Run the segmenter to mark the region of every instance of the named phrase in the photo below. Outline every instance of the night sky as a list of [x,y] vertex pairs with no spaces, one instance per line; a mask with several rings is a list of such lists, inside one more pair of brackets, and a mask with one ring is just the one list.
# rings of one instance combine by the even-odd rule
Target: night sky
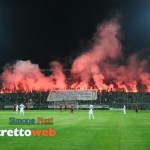
[[31,60],[32,63],[39,64],[39,68],[49,68],[49,62],[56,60],[60,61],[62,64],[66,65],[65,67],[69,68],[72,61],[75,58],[84,51],[88,50],[91,44],[93,36],[96,30],[97,25],[117,14],[120,16],[120,23],[122,26],[122,33],[123,37],[122,39],[123,49],[127,55],[129,55],[134,52],[143,49],[149,49],[150,43],[150,0],[140,0],[67,0],[28,0],[30,1],[24,0],[0,0],[0,72],[6,63],[13,63],[17,60]]

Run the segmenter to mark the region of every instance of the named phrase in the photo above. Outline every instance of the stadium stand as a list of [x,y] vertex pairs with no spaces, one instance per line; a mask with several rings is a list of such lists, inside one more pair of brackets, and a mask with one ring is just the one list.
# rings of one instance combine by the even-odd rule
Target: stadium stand
[[51,101],[47,101],[47,98],[49,94],[49,91],[45,92],[34,91],[32,92],[27,92],[29,93],[24,92],[10,93],[0,93],[0,109],[13,109],[15,104],[17,104],[24,103],[28,109],[37,109],[35,110],[42,109],[59,109],[59,106],[58,106],[60,103],[64,106],[67,102],[68,107],[68,109],[73,102],[75,109],[88,109],[90,104],[93,104],[95,109],[102,109],[119,108],[123,108],[123,105],[126,105],[126,108],[129,109],[134,109],[134,105],[138,105],[140,109],[146,110],[150,109],[150,93],[148,92],[139,92],[135,93],[131,92],[112,92],[102,91],[101,93],[97,92],[97,99],[95,100],[84,100],[64,101],[60,101],[62,102],[56,101],[57,102]]

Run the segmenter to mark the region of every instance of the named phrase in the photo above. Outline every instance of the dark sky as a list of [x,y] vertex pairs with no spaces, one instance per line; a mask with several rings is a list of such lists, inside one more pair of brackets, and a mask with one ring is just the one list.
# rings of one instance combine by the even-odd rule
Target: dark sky
[[122,16],[120,22],[122,25],[122,32],[124,36],[122,42],[126,53],[131,53],[150,46],[150,0],[66,0],[22,0],[0,0],[0,68],[1,70],[6,63],[12,63],[17,60],[31,60],[32,63],[39,64],[40,68],[48,68],[50,61],[54,60],[58,60],[64,63],[64,60],[76,56],[88,48],[91,39],[96,30],[97,25],[101,23],[105,20],[111,18],[114,14],[118,13]]

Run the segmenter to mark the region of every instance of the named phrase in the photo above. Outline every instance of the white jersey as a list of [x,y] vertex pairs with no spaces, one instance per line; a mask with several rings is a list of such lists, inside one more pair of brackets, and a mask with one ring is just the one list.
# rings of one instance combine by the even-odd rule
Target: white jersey
[[23,111],[25,106],[22,104],[20,106],[20,110]]
[[93,114],[93,110],[91,108],[89,111],[89,115],[92,115]]
[[126,106],[124,104],[123,111],[125,115],[126,113]]

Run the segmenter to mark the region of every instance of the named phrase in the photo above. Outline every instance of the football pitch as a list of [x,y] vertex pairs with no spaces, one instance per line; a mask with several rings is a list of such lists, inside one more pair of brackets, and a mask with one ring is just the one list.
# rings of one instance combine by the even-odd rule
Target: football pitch
[[[10,130],[19,129],[27,130],[25,129],[34,130],[46,130],[50,128],[57,131],[55,136],[22,136],[15,136],[11,137],[6,134],[4,136],[0,136],[0,150],[150,150],[150,111],[139,111],[139,114],[132,110],[128,111],[126,115],[123,114],[123,111],[103,110],[94,110],[95,119],[88,119],[88,110],[75,110],[74,113],[70,113],[70,111],[62,111],[60,114],[59,110],[28,110],[30,111],[25,111],[25,115],[23,116],[16,114],[12,111],[0,111],[0,130],[5,130],[12,129]],[[46,125],[42,124],[22,125],[9,125],[9,117],[14,117],[17,119],[30,119],[32,118],[37,119],[38,117],[49,118],[53,118],[54,124],[50,124]]]

